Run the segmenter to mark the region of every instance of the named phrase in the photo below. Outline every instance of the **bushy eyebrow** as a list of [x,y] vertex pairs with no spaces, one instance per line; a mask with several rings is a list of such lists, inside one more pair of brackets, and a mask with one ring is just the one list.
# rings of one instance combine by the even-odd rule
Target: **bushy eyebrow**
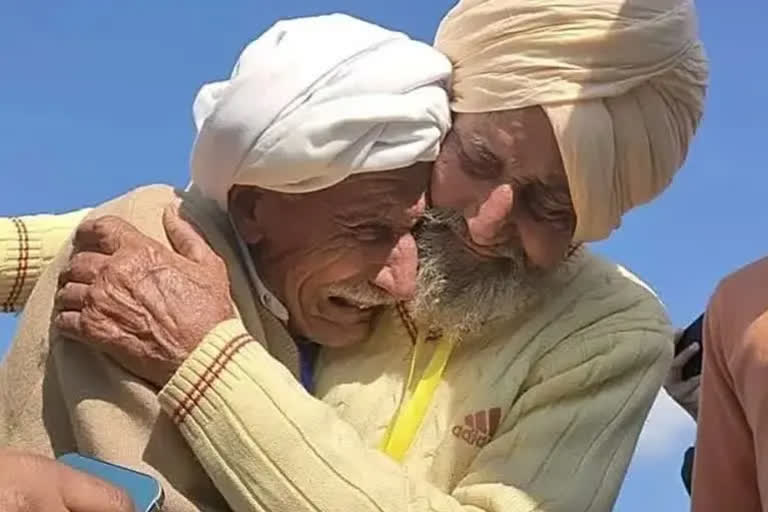
[[399,206],[395,208],[391,205],[381,205],[377,208],[364,207],[348,209],[344,211],[339,211],[334,213],[335,220],[345,226],[355,226],[364,224],[375,223],[389,224],[394,227],[402,229],[406,231],[410,230],[417,218],[412,218],[400,210]]
[[548,185],[540,180],[534,179],[528,181],[526,185],[522,187],[520,197],[527,206],[532,215],[537,219],[546,221],[559,223],[570,228],[575,221],[575,213],[569,191],[566,187]]

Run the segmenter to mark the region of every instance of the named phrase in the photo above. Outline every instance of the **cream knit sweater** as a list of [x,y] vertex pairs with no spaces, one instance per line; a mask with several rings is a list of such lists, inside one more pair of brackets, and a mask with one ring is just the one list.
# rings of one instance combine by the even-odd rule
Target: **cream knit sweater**
[[78,211],[60,215],[40,215],[5,218],[0,218],[0,312],[15,312],[21,310],[37,280],[45,268],[56,255],[74,229],[91,209],[83,209]]
[[160,404],[173,421],[233,511],[350,512],[456,512],[611,511],[641,428],[672,357],[672,331],[661,303],[645,286],[625,270],[583,251],[575,256],[561,272],[562,290],[530,317],[487,325],[456,348],[423,424],[402,464],[397,464],[376,448],[401,400],[409,394],[404,388],[413,347],[409,331],[394,311],[382,316],[371,339],[357,347],[323,351],[316,372],[316,392],[312,397],[238,320],[226,321],[211,332],[160,393]]

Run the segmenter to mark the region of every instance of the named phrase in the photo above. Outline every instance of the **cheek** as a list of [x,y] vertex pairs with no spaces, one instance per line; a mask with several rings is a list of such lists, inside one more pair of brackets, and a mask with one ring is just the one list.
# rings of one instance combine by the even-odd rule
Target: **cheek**
[[521,242],[528,258],[538,267],[545,269],[549,269],[560,263],[566,255],[571,242],[570,234],[553,228],[546,223],[535,221],[529,218],[518,219],[516,223]]
[[328,287],[337,283],[362,280],[366,278],[366,269],[370,267],[371,255],[361,247],[356,247],[351,244],[339,244],[330,249],[313,252],[301,263],[295,266],[292,271],[296,277],[294,281],[303,299],[308,299],[312,297],[314,301]]
[[463,171],[454,152],[446,149],[439,157],[433,168],[430,190],[431,206],[450,209],[461,210],[480,202],[483,195],[488,193],[488,185],[481,181],[473,179]]

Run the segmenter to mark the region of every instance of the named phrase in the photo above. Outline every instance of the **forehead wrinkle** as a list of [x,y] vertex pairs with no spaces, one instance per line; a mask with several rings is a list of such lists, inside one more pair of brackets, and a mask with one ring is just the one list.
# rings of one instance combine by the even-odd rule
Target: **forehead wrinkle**
[[390,194],[377,194],[372,197],[368,198],[364,201],[357,201],[354,203],[340,205],[335,212],[338,217],[350,220],[380,218],[388,216],[403,206],[402,202],[392,198]]
[[410,231],[415,223],[422,217],[424,211],[419,211],[416,204],[404,206],[402,202],[389,199],[384,198],[374,203],[370,203],[360,208],[354,207],[341,212],[337,212],[336,217],[340,222],[348,224],[357,224],[371,222],[383,222],[398,230],[406,231]]
[[390,171],[372,172],[359,175],[352,179],[342,183],[331,206],[335,218],[343,222],[352,223],[385,219],[392,219],[394,224],[412,225],[411,213],[418,204],[419,198],[426,189],[426,178],[423,186],[419,184],[417,189],[413,177],[408,175],[409,169],[397,169]]

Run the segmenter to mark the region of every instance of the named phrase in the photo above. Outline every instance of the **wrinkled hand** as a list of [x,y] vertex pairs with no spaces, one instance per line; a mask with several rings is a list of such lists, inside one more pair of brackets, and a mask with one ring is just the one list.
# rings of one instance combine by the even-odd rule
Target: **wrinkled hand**
[[56,299],[57,313],[53,324],[65,335],[104,351],[131,372],[159,386],[164,384],[209,331],[219,323],[235,316],[231,303],[227,270],[223,261],[189,223],[179,216],[178,207],[170,206],[164,211],[163,222],[168,237],[177,253],[141,233],[130,224],[118,218],[109,216],[84,222],[78,229],[73,242],[74,248],[69,267],[61,274]]
[[[683,380],[682,375],[682,370],[685,365],[700,349],[699,343],[692,343],[676,356],[668,373],[664,383],[664,388],[671,397],[696,420],[698,412],[700,380],[702,376],[698,375],[687,380]],[[681,333],[678,333],[677,339]]]
[[11,451],[2,451],[0,455],[0,511],[5,512],[134,512],[134,506],[130,498],[124,491],[112,486],[108,483],[47,458]]

